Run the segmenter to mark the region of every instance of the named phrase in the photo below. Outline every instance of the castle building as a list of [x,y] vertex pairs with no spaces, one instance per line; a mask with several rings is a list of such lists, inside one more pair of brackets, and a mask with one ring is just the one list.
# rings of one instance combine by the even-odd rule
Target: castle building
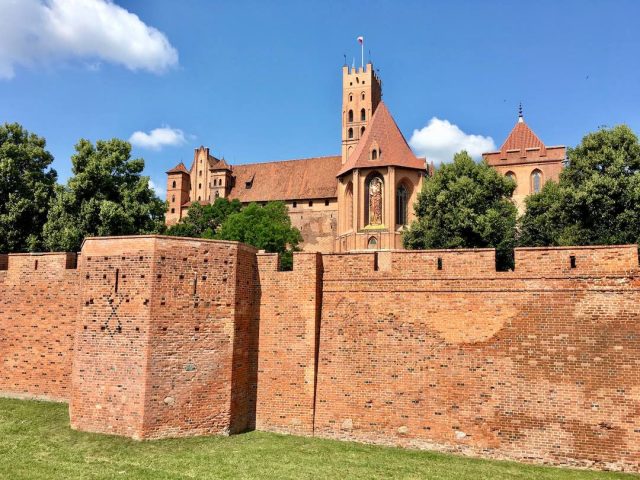
[[531,194],[539,192],[547,181],[552,180],[557,182],[566,159],[566,146],[546,146],[536,135],[525,122],[521,107],[520,109],[518,121],[501,147],[499,151],[483,154],[484,160],[501,174],[508,176],[516,181],[516,188],[512,197],[520,214],[524,213],[525,205],[525,198]]
[[[182,162],[167,172],[167,225],[173,225],[185,217],[192,203],[209,204],[219,198],[236,199],[244,204],[282,201],[287,205],[292,224],[302,232],[304,250],[324,253],[343,252],[370,249],[402,249],[402,231],[416,218],[413,209],[425,177],[433,172],[433,165],[428,166],[425,158],[418,158],[412,151],[382,99],[382,83],[370,63],[360,68],[343,66],[342,107],[342,155],[239,165],[232,165],[210,154],[210,149],[202,146],[196,149],[190,170]],[[522,213],[526,196],[540,190],[546,181],[558,179],[566,154],[565,146],[546,147],[527,125],[520,110],[518,121],[499,151],[482,154],[485,161],[499,172],[516,179],[517,187],[512,198]]]

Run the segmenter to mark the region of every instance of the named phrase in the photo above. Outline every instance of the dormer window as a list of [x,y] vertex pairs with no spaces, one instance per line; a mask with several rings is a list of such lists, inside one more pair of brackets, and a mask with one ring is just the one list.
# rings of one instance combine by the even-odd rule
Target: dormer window
[[373,149],[371,152],[371,159],[373,160],[377,160],[378,156],[378,151],[377,149]]

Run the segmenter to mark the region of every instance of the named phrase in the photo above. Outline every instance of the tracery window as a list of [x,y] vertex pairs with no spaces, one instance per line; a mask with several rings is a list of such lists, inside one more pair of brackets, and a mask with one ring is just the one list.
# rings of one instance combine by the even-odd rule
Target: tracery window
[[532,172],[531,177],[531,192],[534,193],[539,193],[541,189],[542,185],[542,172],[537,169]]
[[407,225],[408,221],[408,192],[406,186],[401,183],[396,192],[396,225]]

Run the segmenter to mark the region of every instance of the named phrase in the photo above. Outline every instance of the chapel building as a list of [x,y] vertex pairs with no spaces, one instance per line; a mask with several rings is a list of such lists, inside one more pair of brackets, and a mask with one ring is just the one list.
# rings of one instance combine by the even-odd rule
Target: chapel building
[[[335,253],[369,249],[402,249],[402,233],[415,218],[414,207],[426,176],[433,174],[434,166],[414,154],[382,99],[382,85],[372,64],[360,68],[343,66],[342,111],[342,142],[341,155],[238,165],[234,165],[212,155],[209,149],[201,146],[195,150],[193,161],[189,170],[182,162],[167,172],[167,225],[173,225],[185,217],[192,203],[209,204],[218,198],[237,199],[244,204],[280,201],[286,203],[293,226],[299,229],[303,237],[302,250]],[[526,124],[520,111],[518,122],[499,151],[483,154],[483,158],[500,173],[514,178],[518,184],[513,198],[521,213],[526,195],[539,191],[548,179],[557,180],[565,159],[566,147],[546,147]]]

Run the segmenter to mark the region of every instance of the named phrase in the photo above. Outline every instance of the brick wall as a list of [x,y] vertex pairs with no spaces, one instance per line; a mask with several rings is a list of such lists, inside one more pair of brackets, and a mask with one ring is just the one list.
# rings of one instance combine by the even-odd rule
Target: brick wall
[[253,416],[249,385],[256,363],[251,357],[250,333],[256,320],[253,289],[254,249],[235,243],[156,237],[125,237],[106,239],[88,239],[82,249],[87,273],[83,278],[82,321],[77,328],[71,408],[71,421],[73,428],[145,438],[237,432],[251,425]]
[[385,251],[342,254],[295,253],[293,272],[278,272],[278,255],[263,254],[237,243],[153,236],[87,239],[77,266],[75,254],[0,255],[0,361],[0,393],[69,400],[73,428],[144,438],[232,433],[253,429],[464,452],[486,456],[595,467],[640,470],[640,283],[637,246],[516,249],[513,272],[496,272],[494,250]]
[[278,255],[258,254],[260,301],[260,312],[256,427],[260,430],[304,434],[313,434],[313,422],[318,331],[321,302],[321,255],[314,253],[296,253],[294,257],[293,271],[278,272]]
[[74,267],[75,254],[28,254],[0,255],[0,391],[2,395],[65,401],[69,398],[71,368],[73,349],[73,332],[78,310],[78,272]]
[[[318,375],[315,434],[325,437],[449,450],[545,462],[615,468],[625,465],[637,470],[640,459],[640,432],[638,428],[640,400],[640,348],[638,344],[640,312],[637,250],[635,246],[613,248],[524,250],[516,252],[516,272],[498,273],[485,269],[486,252],[381,252],[376,256],[370,253],[345,256],[324,256],[323,300]],[[562,274],[573,253],[577,256],[575,277]],[[433,257],[442,258],[442,270],[437,270]]]

